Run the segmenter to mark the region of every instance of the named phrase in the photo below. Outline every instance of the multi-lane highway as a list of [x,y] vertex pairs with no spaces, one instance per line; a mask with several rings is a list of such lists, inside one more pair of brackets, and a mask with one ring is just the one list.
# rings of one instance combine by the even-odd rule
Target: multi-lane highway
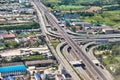
[[[79,65],[75,67],[74,65],[74,67],[79,75],[82,77],[82,79],[84,79],[84,80],[92,80],[91,77],[87,74],[86,70],[82,68],[82,66],[80,66],[80,64],[82,65],[81,63],[80,60],[76,60],[75,58],[73,58],[73,56],[71,54],[68,50],[69,49],[69,46],[67,45],[63,48],[64,55],[67,59],[71,63],[71,62],[75,64],[75,62],[80,62],[80,64],[76,64],[76,65]],[[71,64],[72,65],[72,64]]]
[[74,52],[74,56],[75,54],[78,59],[82,59],[82,60],[85,65],[87,70],[88,70],[89,74],[91,74],[91,78],[93,78],[93,80],[114,80],[110,77],[105,75],[102,70],[97,67],[91,60],[87,55],[86,52],[85,52],[81,49],[79,47],[75,42],[67,33],[64,29],[61,28],[63,27],[60,27],[57,21],[53,16],[46,8],[41,2],[34,2],[37,7],[39,10],[39,11],[45,13],[41,15],[45,15],[47,19],[50,23],[51,25],[55,27],[61,36],[61,37],[65,39],[67,43],[72,49]]
[[61,64],[62,64],[71,75],[73,79],[74,80],[80,80],[79,76],[78,76],[68,62],[63,56],[61,52],[61,48],[66,45],[66,42],[62,42],[64,43],[60,43],[56,48],[57,53]]
[[[42,30],[44,36],[46,36],[46,39],[45,37],[47,44],[52,52],[52,54],[53,52],[55,56],[60,64],[62,64],[71,75],[73,80],[80,80],[80,77],[75,73],[73,69],[66,60],[66,58],[65,60],[60,51],[60,47],[64,44],[66,43],[63,43],[59,44],[57,48],[56,47],[56,51],[54,49],[51,45],[51,44],[47,36],[47,33],[49,36],[49,32],[46,30],[45,26],[46,28],[44,21],[43,22],[44,17],[42,15],[43,13],[39,11],[38,10],[39,10],[35,4],[33,2],[33,6],[34,4],[36,11],[37,9],[39,19]],[[55,52],[57,51],[57,53]],[[56,37],[56,36],[55,35],[55,37]]]

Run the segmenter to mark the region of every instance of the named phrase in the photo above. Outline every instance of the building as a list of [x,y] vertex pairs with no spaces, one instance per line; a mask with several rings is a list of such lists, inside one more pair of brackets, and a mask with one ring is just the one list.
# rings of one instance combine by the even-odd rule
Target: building
[[11,76],[24,75],[28,72],[27,71],[25,65],[17,65],[13,66],[10,66],[0,67],[0,76],[2,77]]
[[93,26],[91,29],[95,32],[101,32],[102,31],[102,27],[100,26]]
[[12,77],[14,76],[8,76],[8,79],[11,80],[16,80]]
[[91,23],[87,22],[72,22],[71,25],[74,26],[78,26],[76,27],[80,26],[81,30],[83,28],[84,30],[88,30],[86,29],[91,28],[92,24],[91,26]]
[[36,11],[34,9],[26,8],[20,8],[19,11],[19,13],[28,13],[32,14]]
[[65,78],[62,74],[58,74],[55,76],[55,80],[65,80]]
[[106,34],[113,34],[114,33],[114,29],[110,27],[105,26],[105,27],[102,28],[102,31]]
[[79,26],[87,27],[91,27],[91,23],[87,22],[73,22],[72,25]]
[[7,34],[7,31],[3,30],[0,30],[0,40],[3,40],[3,34]]
[[13,76],[9,76],[2,79],[3,80],[15,80]]
[[15,62],[13,63],[8,63],[0,64],[0,67],[10,66],[23,65],[23,62]]
[[1,34],[0,36],[0,40],[3,40],[3,36]]
[[35,80],[41,80],[40,75],[41,74],[35,73],[34,74]]
[[2,35],[4,40],[14,40],[15,39],[15,35],[11,33],[7,33]]
[[57,76],[61,74],[62,77],[66,80],[72,80],[72,77],[71,76],[61,64],[60,64],[58,68],[59,68],[59,74],[57,74]]
[[80,26],[73,26],[73,29],[74,27],[76,31],[78,31],[84,29]]
[[25,0],[19,0],[19,3],[25,3],[27,1]]
[[42,80],[46,80],[46,74],[42,73],[40,76]]
[[27,67],[33,66],[40,67],[45,67],[51,65],[55,63],[55,61],[51,59],[47,59],[49,60],[40,60],[30,61],[26,61],[25,64]]

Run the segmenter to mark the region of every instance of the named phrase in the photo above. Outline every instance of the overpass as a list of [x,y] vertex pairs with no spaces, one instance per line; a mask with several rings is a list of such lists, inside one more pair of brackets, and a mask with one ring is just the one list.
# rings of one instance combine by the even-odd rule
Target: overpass
[[44,5],[40,2],[38,3],[37,1],[36,6],[37,4],[37,9],[38,7],[40,11],[43,11],[45,16],[46,16],[50,23],[54,25],[60,34],[62,38],[64,38],[68,44],[73,50],[74,52],[74,56],[75,54],[78,59],[82,59],[84,63],[86,66],[86,68],[91,75],[94,80],[113,80],[113,79],[106,76],[101,70],[101,69],[98,68],[90,59],[86,54],[86,52],[85,52],[81,49],[80,49],[73,39],[68,35],[66,31],[61,28],[57,22],[53,17],[51,13],[46,9]]

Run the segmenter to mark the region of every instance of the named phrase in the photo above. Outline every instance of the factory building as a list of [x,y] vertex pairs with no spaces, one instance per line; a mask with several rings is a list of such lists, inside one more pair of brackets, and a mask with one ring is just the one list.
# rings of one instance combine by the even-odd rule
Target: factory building
[[11,76],[24,75],[28,72],[27,71],[25,65],[17,65],[13,66],[8,66],[0,67],[0,76],[2,77]]

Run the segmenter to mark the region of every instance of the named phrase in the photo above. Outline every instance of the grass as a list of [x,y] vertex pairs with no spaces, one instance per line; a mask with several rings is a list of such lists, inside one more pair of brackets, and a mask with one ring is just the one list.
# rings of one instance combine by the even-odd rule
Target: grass
[[116,56],[115,59],[117,59],[120,63],[120,56]]
[[60,10],[65,11],[70,11],[70,9],[74,11],[84,9],[88,7],[83,6],[71,5],[62,5],[58,8],[60,8]]
[[54,49],[56,49],[57,45],[61,42],[52,42],[52,47],[53,45]]
[[93,21],[94,22],[99,21],[101,23],[107,24],[111,26],[116,28],[120,28],[120,10],[117,10],[113,11],[105,11],[101,14],[97,14],[96,12],[95,16],[91,17],[86,17],[85,16],[84,21],[90,22]]
[[29,56],[25,56],[22,58],[26,58],[37,59],[44,59],[44,56],[42,55],[33,55]]
[[[78,4],[84,2],[92,2],[97,0],[78,0]],[[44,0],[42,1],[48,2],[52,2],[53,3],[57,2],[61,2],[61,0]]]
[[43,1],[52,3],[59,2],[61,1],[59,0],[43,0]]

